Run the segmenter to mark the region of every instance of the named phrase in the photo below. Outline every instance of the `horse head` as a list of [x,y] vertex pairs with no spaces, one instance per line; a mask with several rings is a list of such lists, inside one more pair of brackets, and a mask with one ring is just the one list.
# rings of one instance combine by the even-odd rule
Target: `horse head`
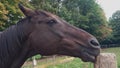
[[[19,7],[24,14],[25,16],[30,18],[29,22],[30,23],[26,24],[32,26],[28,28],[26,26],[26,29],[28,29],[30,33],[27,41],[29,44],[30,49],[29,51],[30,53],[28,54],[32,55],[39,54],[48,56],[49,55],[57,54],[60,55],[65,55],[69,56],[78,57],[82,59],[84,61],[89,62],[87,61],[94,62],[97,60],[95,58],[99,55],[100,51],[100,45],[96,38],[92,35],[82,29],[76,27],[70,24],[59,17],[49,12],[48,12],[41,10],[33,10],[25,7],[21,5],[19,5]],[[35,54],[32,54],[33,53]]]

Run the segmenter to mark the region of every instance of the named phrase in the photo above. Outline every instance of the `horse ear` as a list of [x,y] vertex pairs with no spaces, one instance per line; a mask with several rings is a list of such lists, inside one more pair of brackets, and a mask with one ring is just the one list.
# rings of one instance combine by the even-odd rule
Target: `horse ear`
[[20,9],[24,14],[26,16],[31,16],[35,14],[35,12],[31,9],[24,7],[22,4],[18,4],[18,5]]

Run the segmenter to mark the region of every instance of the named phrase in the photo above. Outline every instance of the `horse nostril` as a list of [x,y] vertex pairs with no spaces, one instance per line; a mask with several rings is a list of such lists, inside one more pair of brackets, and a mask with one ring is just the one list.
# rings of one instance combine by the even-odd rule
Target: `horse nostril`
[[91,40],[90,43],[95,46],[99,46],[99,43],[97,41],[93,40]]

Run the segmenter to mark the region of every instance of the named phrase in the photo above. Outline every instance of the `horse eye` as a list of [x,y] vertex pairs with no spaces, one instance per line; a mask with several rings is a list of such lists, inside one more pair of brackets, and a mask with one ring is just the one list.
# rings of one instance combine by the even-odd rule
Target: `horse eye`
[[52,26],[57,23],[55,20],[51,20],[46,23],[50,26]]

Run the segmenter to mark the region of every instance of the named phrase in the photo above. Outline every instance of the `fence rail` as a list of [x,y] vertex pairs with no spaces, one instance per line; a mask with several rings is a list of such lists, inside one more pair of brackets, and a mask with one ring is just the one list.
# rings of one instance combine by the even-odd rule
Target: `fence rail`
[[100,48],[109,48],[116,47],[120,47],[120,44],[105,44],[100,46],[102,47]]

